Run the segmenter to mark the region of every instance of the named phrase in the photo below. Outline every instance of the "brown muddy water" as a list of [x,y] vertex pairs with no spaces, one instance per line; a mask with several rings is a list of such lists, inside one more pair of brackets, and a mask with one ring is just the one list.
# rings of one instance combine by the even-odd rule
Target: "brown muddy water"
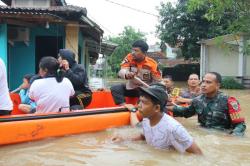
[[177,118],[187,129],[195,139],[197,143],[201,148],[204,154],[202,157],[189,154],[184,154],[182,155],[174,151],[158,150],[151,147],[144,142],[134,142],[112,143],[111,138],[115,135],[131,136],[140,132],[141,129],[126,127],[110,129],[100,132],[68,136],[57,138],[51,138],[39,141],[31,142],[8,146],[0,147],[0,166],[31,166],[35,165],[42,166],[59,166],[68,165],[72,166],[89,165],[136,165],[134,166],[141,165],[149,166],[158,165],[167,165],[171,166],[180,165],[190,165],[194,166],[198,165],[207,166],[214,165],[241,166],[250,165],[250,134],[249,130],[250,126],[250,90],[227,90],[226,93],[237,97],[240,101],[244,116],[246,117],[247,129],[245,136],[243,138],[239,137],[234,137],[227,134],[212,130],[203,129],[198,126],[196,116],[188,119]]

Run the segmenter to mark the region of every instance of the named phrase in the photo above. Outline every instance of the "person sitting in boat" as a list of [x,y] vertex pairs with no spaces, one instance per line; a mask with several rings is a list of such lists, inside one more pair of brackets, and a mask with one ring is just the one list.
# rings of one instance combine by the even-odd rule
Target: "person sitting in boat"
[[73,85],[75,91],[75,95],[70,98],[70,105],[72,109],[82,109],[89,105],[92,99],[92,92],[89,87],[88,83],[88,79],[86,71],[83,65],[77,64],[75,60],[75,55],[71,50],[67,49],[60,49],[59,51],[59,55],[58,59],[60,64],[61,69],[64,71],[64,76],[70,80]]
[[193,73],[194,74],[190,74],[188,78],[187,85],[188,85],[188,89],[183,90],[180,92],[180,96],[176,98],[176,102],[179,103],[186,103],[190,104],[193,98],[194,98],[200,95],[201,94],[200,87],[200,83],[199,76],[197,74]]
[[[202,154],[202,152],[194,140],[183,126],[173,118],[165,113],[164,112],[167,99],[167,94],[165,90],[159,86],[154,84],[146,88],[143,87],[139,88],[141,92],[139,100],[138,108],[143,117],[142,123],[143,133],[137,136],[130,138],[125,138],[117,136],[112,139],[115,143],[116,142],[122,141],[126,139],[131,140],[145,140],[150,145],[160,149],[169,149],[173,148],[181,153],[188,152],[196,154]],[[136,110],[134,106],[130,104],[124,105],[131,111]]]
[[21,104],[19,104],[18,109],[26,113],[34,113],[36,110],[36,103],[34,101],[30,100],[29,96],[30,80],[33,76],[36,76],[33,74],[25,74],[23,78],[23,82],[18,89],[20,89],[19,95],[21,99]]
[[0,57],[0,81],[1,79],[0,84],[0,115],[10,115],[13,109],[13,104],[10,97],[9,92],[7,80],[7,74],[5,65],[2,59]]
[[34,101],[37,105],[36,109],[36,113],[41,113],[56,112],[69,110],[70,104],[69,105],[70,96],[73,96],[75,92],[72,84],[68,78],[63,77],[63,74],[59,69],[60,64],[59,64],[58,60],[53,57],[44,57],[40,60],[39,67],[39,74],[41,78],[39,79],[34,80],[30,87],[29,94],[30,99]]
[[198,121],[202,127],[209,128],[225,130],[229,130],[229,133],[240,136],[244,135],[244,133],[246,128],[245,121],[241,114],[241,110],[239,102],[233,97],[225,95],[225,94],[219,91],[222,79],[220,74],[216,72],[208,72],[204,77],[202,81],[201,88],[202,94],[192,100],[191,105],[187,107],[176,106],[168,109],[173,109],[173,115],[175,116],[188,118],[196,114],[198,115]]
[[127,55],[124,59],[121,64],[121,69],[118,74],[119,77],[128,80],[126,84],[124,83],[118,84],[111,87],[111,92],[114,100],[117,105],[124,105],[125,103],[125,96],[128,97],[139,97],[139,92],[138,87],[144,86],[142,85],[145,84],[150,84],[154,82],[159,82],[161,79],[161,74],[158,68],[157,62],[155,61],[151,58],[147,56],[147,54],[148,46],[146,42],[142,40],[136,40],[132,45],[132,52]]

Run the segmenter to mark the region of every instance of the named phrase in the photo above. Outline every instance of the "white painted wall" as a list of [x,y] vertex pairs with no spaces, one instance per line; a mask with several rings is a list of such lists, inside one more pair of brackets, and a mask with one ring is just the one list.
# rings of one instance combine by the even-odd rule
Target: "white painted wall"
[[250,76],[250,54],[249,56],[248,54],[247,59],[246,65],[247,63],[246,68],[246,75],[249,76]]
[[208,70],[206,71],[214,71],[218,72],[223,76],[237,76],[238,74],[238,47],[236,46],[234,46],[233,50],[227,51],[223,50],[223,49],[218,47],[214,45],[209,45],[211,46],[207,46],[207,64]]

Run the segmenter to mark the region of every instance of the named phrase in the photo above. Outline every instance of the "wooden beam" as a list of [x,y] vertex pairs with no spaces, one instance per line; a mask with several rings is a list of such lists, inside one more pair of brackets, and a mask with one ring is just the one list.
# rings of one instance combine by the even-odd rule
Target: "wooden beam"
[[22,21],[13,19],[3,19],[0,21],[11,25],[16,25],[20,26],[31,27],[36,26],[34,25],[36,24],[25,21]]

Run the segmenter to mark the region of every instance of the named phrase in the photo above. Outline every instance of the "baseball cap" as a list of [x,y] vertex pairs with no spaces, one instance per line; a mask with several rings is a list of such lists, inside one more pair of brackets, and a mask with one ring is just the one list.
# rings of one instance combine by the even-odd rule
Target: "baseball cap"
[[140,90],[145,93],[151,96],[156,99],[160,102],[161,106],[165,106],[166,102],[168,98],[168,96],[166,92],[166,88],[163,84],[159,83],[154,83],[156,84],[152,84],[148,87],[147,88],[143,87],[139,87]]

